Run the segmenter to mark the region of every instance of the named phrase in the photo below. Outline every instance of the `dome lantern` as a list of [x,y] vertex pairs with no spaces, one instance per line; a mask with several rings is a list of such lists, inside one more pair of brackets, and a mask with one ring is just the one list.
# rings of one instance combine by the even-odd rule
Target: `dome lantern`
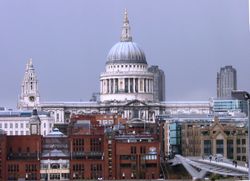
[[121,37],[121,42],[127,42],[127,41],[131,42],[132,40],[132,36],[130,34],[130,27],[128,17],[127,9],[125,9],[124,18]]
[[127,10],[125,9],[123,24],[122,28],[122,32],[121,37],[119,42],[114,45],[111,49],[108,54],[107,59],[106,65],[109,64],[147,64],[146,57],[143,51],[139,46],[138,44],[132,41],[132,37],[130,33],[130,27],[129,23]]

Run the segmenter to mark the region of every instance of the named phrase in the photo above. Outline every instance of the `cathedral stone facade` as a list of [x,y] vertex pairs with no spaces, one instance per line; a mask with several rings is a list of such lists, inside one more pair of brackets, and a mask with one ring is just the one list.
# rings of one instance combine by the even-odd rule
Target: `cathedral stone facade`
[[165,106],[159,102],[155,102],[153,99],[153,93],[154,77],[153,73],[149,72],[145,54],[142,50],[136,43],[132,41],[132,37],[130,32],[130,28],[127,11],[125,11],[121,37],[119,42],[113,46],[108,54],[106,63],[105,70],[100,76],[100,101],[92,102],[41,102],[38,89],[38,81],[31,59],[27,64],[24,79],[22,84],[21,93],[18,104],[18,109],[32,109],[36,108],[50,113],[51,116],[55,118],[55,123],[63,124],[67,124],[72,114],[100,113],[104,114],[115,113],[121,114],[124,119],[149,122],[155,122],[155,116],[164,113]]
[[111,100],[116,101],[135,100],[135,99],[143,101],[153,101],[153,74],[147,71],[148,67],[145,54],[142,50],[136,43],[132,41],[132,37],[130,33],[130,27],[127,13],[125,10],[122,32],[120,42],[116,43],[111,49],[107,57],[106,68],[105,72],[101,74],[100,83],[100,98],[102,102]]

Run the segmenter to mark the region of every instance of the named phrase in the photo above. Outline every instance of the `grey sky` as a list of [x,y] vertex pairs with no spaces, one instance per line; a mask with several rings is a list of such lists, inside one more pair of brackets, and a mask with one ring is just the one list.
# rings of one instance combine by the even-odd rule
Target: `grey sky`
[[128,9],[133,39],[145,51],[148,63],[151,65],[155,64],[165,71],[166,77],[166,100],[205,100],[216,95],[216,74],[221,66],[232,65],[237,69],[238,77],[238,88],[250,91],[249,76],[250,58],[250,42],[248,26],[248,0],[242,0],[135,0],[73,0],[38,0],[0,0],[0,7],[0,91],[0,105],[15,108],[26,63],[31,56],[39,79],[39,88],[42,101],[64,100],[68,101],[89,100],[93,92],[99,92],[99,75],[104,69],[107,54],[112,46],[119,41],[123,17],[124,8]]

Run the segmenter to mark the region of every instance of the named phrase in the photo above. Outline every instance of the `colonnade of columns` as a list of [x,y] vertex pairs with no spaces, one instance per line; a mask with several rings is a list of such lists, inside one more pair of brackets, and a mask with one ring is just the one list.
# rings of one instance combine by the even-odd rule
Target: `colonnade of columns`
[[125,93],[152,93],[153,89],[153,79],[145,78],[138,78],[132,77],[134,78],[114,78],[102,79],[100,84],[101,88],[101,90],[100,88],[102,94],[109,94],[122,92]]

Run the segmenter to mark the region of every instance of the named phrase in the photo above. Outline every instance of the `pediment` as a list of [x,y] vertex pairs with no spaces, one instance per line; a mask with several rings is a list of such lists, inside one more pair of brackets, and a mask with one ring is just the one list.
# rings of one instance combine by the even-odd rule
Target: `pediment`
[[141,106],[146,106],[148,105],[144,102],[137,100],[133,100],[129,102],[125,105],[128,106],[132,106],[130,107],[136,106],[140,107]]

